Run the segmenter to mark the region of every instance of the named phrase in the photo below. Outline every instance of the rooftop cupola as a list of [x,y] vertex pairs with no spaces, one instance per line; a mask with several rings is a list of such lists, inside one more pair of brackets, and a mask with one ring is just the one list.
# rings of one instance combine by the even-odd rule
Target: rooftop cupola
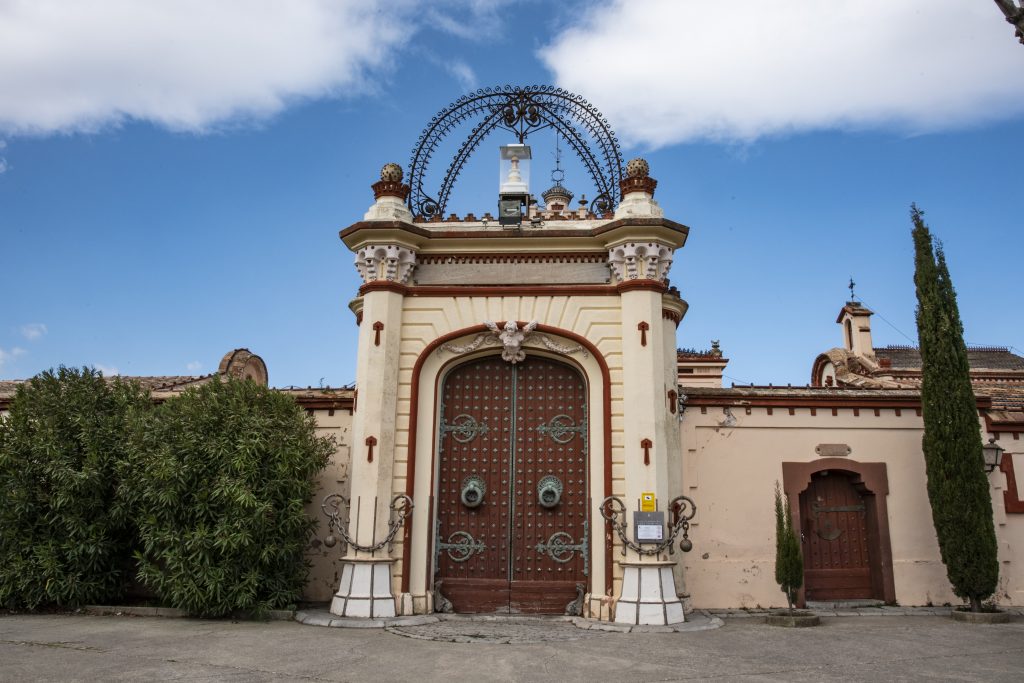
[[561,167],[561,151],[556,137],[555,157],[556,161],[554,169],[551,174],[553,185],[542,194],[546,210],[555,214],[560,214],[564,211],[569,211],[574,194],[563,185],[565,174]]
[[875,357],[871,336],[870,317],[874,313],[856,301],[848,301],[840,311],[836,322],[843,327],[844,348],[857,356],[868,357]]

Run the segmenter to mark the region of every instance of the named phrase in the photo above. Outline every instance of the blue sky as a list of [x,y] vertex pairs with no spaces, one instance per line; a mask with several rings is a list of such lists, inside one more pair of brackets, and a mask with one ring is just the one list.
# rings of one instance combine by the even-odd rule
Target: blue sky
[[[584,95],[606,115],[622,141],[624,156],[648,158],[666,216],[691,226],[690,241],[677,256],[670,277],[692,306],[678,333],[679,346],[705,348],[716,338],[729,358],[728,381],[805,384],[815,355],[841,342],[835,319],[853,276],[858,294],[874,311],[875,345],[911,343],[915,334],[909,204],[916,201],[946,249],[969,342],[1024,348],[1018,277],[1024,240],[1020,217],[1020,139],[1024,121],[1024,52],[993,2],[868,0],[842,5],[804,0],[550,3],[476,0],[364,2],[171,2],[0,0],[0,246],[6,274],[0,305],[0,378],[21,378],[58,364],[87,365],[131,375],[207,373],[230,348],[247,347],[267,360],[272,385],[344,384],[354,379],[355,322],[346,305],[359,287],[351,256],[337,238],[338,230],[359,219],[373,199],[369,187],[386,161],[406,163],[420,130],[439,109],[475,87],[550,82]],[[499,137],[483,144],[455,191],[450,208],[458,213],[494,211]],[[546,186],[552,140],[540,139],[534,159],[533,190]],[[566,186],[592,196],[590,181],[573,159],[566,159]]]

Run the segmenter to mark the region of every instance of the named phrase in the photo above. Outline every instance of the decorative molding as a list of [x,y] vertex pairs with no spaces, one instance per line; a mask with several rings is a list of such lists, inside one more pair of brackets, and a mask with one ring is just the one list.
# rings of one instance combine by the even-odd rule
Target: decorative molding
[[470,253],[442,253],[420,254],[417,262],[424,265],[471,264],[497,264],[506,263],[510,264],[531,263],[602,263],[606,261],[608,255],[604,252],[474,252]]
[[536,320],[528,322],[521,329],[516,321],[508,320],[501,329],[494,321],[484,321],[484,325],[494,334],[498,337],[503,347],[502,359],[512,364],[525,360],[525,353],[522,349],[522,345],[525,340],[536,328],[538,324]]
[[655,242],[629,242],[609,249],[608,256],[609,265],[613,274],[618,282],[641,279],[666,281],[673,259],[673,250],[668,246]]
[[416,264],[416,253],[405,247],[392,244],[378,244],[364,246],[356,253],[354,263],[365,284],[378,281],[394,282],[400,284],[406,284]]
[[564,355],[569,355],[579,353],[585,358],[589,355],[585,347],[581,345],[569,346],[559,344],[543,334],[535,333],[527,340],[531,342],[539,342],[546,348],[551,351]]
[[471,342],[461,345],[450,343],[443,343],[435,350],[438,355],[447,352],[459,355],[472,352],[483,346],[503,346],[502,359],[514,364],[525,360],[524,346],[528,342],[541,345],[551,351],[564,355],[579,353],[585,358],[589,355],[587,349],[581,344],[571,346],[559,344],[547,336],[535,331],[538,325],[537,320],[526,323],[520,328],[516,321],[510,320],[499,327],[494,321],[487,321],[483,323],[489,331],[478,334]]
[[437,354],[440,355],[446,351],[458,355],[469,353],[477,349],[483,345],[495,345],[499,343],[496,337],[489,333],[481,333],[476,336],[473,341],[468,344],[462,345],[458,345],[450,343],[445,343],[437,348]]

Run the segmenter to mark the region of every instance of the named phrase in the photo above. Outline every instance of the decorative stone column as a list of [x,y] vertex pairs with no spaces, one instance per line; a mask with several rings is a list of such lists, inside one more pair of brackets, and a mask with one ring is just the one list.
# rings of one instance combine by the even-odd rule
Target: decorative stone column
[[[350,474],[352,498],[349,502],[347,536],[350,541],[342,565],[340,585],[331,605],[331,613],[345,617],[393,617],[397,613],[392,587],[392,563],[390,546],[397,530],[391,496],[395,445],[400,334],[405,284],[415,266],[416,254],[410,247],[396,242],[382,241],[362,245],[356,249],[355,265],[363,280],[356,377],[357,398],[353,418]],[[404,202],[410,188],[401,184],[402,170],[395,164],[388,164],[383,169],[380,182],[373,184],[376,201],[364,217],[368,221],[412,220]]]
[[[643,492],[654,492],[661,510],[668,516],[667,506],[673,496],[669,489],[671,456],[679,452],[678,425],[667,399],[666,379],[674,376],[675,370],[666,352],[666,334],[671,336],[674,351],[675,324],[663,316],[663,296],[667,289],[666,279],[672,262],[673,245],[653,239],[627,241],[609,246],[609,262],[620,292],[623,354],[623,395],[624,501],[627,511],[627,529],[632,533],[633,515]],[[627,556],[618,563],[624,571],[614,619],[619,623],[664,625],[685,621],[683,606],[678,597],[673,576],[674,561],[670,561],[667,554],[652,557],[627,548]],[[627,163],[627,176],[621,183],[623,198],[616,215],[616,219],[660,218],[663,214],[652,196],[657,182],[648,176],[648,163],[640,158]]]

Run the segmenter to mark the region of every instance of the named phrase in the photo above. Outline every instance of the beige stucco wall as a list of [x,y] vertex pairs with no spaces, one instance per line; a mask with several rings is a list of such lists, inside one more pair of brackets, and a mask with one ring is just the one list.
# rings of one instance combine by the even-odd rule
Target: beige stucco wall
[[[993,485],[993,508],[1000,561],[1000,579],[997,597],[1003,604],[1024,605],[1024,513],[1007,513],[1004,494],[1007,483],[1005,474],[998,470],[989,477]],[[1018,496],[1024,497],[1024,440],[1019,436],[1015,441],[1011,435],[1003,433],[999,443],[1005,450],[1003,458],[1012,458],[1015,473]]]
[[308,581],[302,595],[303,601],[318,602],[329,601],[337,589],[340,580],[341,548],[340,534],[336,531],[333,535],[339,539],[338,544],[333,547],[324,546],[323,541],[328,535],[327,519],[322,513],[320,505],[324,497],[332,493],[339,493],[349,498],[350,489],[348,474],[350,458],[350,429],[353,415],[346,409],[317,409],[312,412],[317,424],[317,435],[330,436],[335,440],[336,448],[327,465],[317,478],[314,497],[306,507],[307,514],[318,521],[317,529],[306,554],[312,566]]
[[[774,581],[774,531],[773,494],[775,481],[783,482],[782,462],[814,462],[817,444],[848,444],[852,450],[847,460],[886,464],[890,492],[887,499],[896,600],[903,605],[960,604],[950,589],[939,555],[927,495],[923,455],[921,451],[922,419],[906,408],[899,417],[893,409],[882,409],[877,417],[872,409],[861,409],[858,417],[851,408],[840,409],[835,417],[825,408],[812,417],[808,408],[796,408],[792,416],[786,408],[775,408],[770,416],[765,408],[732,406],[735,425],[730,427],[722,407],[688,407],[681,425],[683,448],[679,462],[687,492],[697,501],[698,511],[691,534],[695,549],[684,560],[687,589],[694,607],[763,607],[784,605],[784,596]],[[1024,573],[1011,548],[1024,546],[1024,515],[1006,515],[1001,506],[1005,475],[998,471],[991,475],[1001,563],[1000,603],[1021,604],[1024,599]]]

